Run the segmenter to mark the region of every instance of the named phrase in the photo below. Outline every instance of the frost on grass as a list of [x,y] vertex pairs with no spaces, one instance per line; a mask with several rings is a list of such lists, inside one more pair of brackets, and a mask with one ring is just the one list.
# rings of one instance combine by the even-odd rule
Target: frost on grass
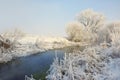
[[35,80],[31,74],[31,77],[25,76],[25,80]]
[[[107,47],[107,44],[105,43],[103,43],[99,46],[85,48],[83,51],[74,51],[70,53],[65,53],[65,55],[63,59],[59,59],[56,55],[56,57],[49,70],[48,71],[48,75],[46,76],[46,80],[119,80],[120,78],[120,56],[116,56],[116,54],[118,55],[120,54],[119,51],[120,49],[116,49],[118,48],[111,46],[113,47]],[[33,77],[30,77],[26,80],[34,80]],[[106,48],[105,46],[106,44]]]
[[[47,77],[46,76],[47,80],[119,80],[120,76],[119,77],[120,73],[120,67],[119,69],[120,63],[120,57],[118,58],[113,58],[114,55],[112,51],[112,53],[106,52],[109,51],[109,48],[106,48],[106,49],[102,47],[98,46],[98,47],[87,48],[82,52],[76,52],[70,53],[66,53],[64,58],[63,60],[59,60],[58,58],[55,59],[49,70],[49,73]],[[109,56],[110,55],[112,56]]]
[[[54,61],[51,66],[46,77],[47,80],[119,80],[120,78],[120,50],[120,46],[110,46],[112,47],[106,46],[109,44],[107,43],[102,43],[100,46],[90,47],[87,48],[82,51],[77,51],[69,53],[65,53],[65,55],[63,59],[59,59],[57,56],[54,60]],[[30,79],[27,80],[31,80],[31,77]]]

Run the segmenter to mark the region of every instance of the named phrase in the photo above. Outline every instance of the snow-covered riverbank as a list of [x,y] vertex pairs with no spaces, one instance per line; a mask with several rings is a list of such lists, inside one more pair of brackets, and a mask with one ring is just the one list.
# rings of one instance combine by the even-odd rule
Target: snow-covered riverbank
[[103,46],[98,46],[94,47],[90,47],[83,50],[85,51],[80,52],[82,51],[74,52],[66,54],[63,60],[58,60],[60,59],[56,58],[51,66],[51,68],[49,70],[50,72],[46,78],[48,79],[46,80],[119,80],[120,78],[120,55],[119,50],[120,52],[120,46],[113,46],[104,48]]
[[18,40],[17,41],[18,44],[13,45],[16,47],[11,51],[9,52],[4,52],[2,53],[1,51],[0,56],[0,63],[7,62],[13,59],[14,58],[18,57],[25,56],[37,53],[38,52],[43,52],[47,50],[54,49],[62,48],[73,45],[74,43],[69,41],[66,39],[62,37],[49,37],[41,36],[31,35],[27,35]]
[[[48,72],[48,75],[46,76],[46,80],[119,80],[120,78],[120,52],[120,46],[105,46],[105,42],[103,47],[103,44],[98,46],[90,47],[86,48],[82,51],[78,50],[79,51],[75,50],[73,52],[69,53],[65,53],[65,55],[63,59],[59,59],[58,57],[55,58],[53,63],[50,68]],[[33,76],[29,77],[25,77],[27,78],[24,80],[37,80],[33,78],[35,77]]]

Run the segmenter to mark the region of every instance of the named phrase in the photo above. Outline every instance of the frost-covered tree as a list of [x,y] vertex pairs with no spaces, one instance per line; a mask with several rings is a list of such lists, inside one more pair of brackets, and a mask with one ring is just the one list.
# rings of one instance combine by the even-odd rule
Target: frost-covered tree
[[87,29],[92,31],[93,32],[97,32],[100,26],[102,26],[104,23],[105,19],[104,15],[97,12],[92,11],[94,10],[88,9],[87,10],[81,11],[76,17],[77,21],[78,21],[84,25]]
[[85,10],[81,12],[80,11],[80,15],[79,13],[76,18],[77,20],[77,22],[73,22],[68,24],[67,26],[67,30],[66,31],[68,35],[68,36],[70,39],[71,40],[77,42],[85,42],[89,43],[87,42],[91,43],[94,42],[95,44],[95,40],[96,42],[98,38],[98,34],[97,36],[99,29],[103,26],[105,19],[105,17],[101,14],[93,11],[93,10],[88,9],[86,10]]
[[15,49],[16,45],[20,44],[18,42],[18,40],[24,36],[25,36],[25,33],[22,31],[18,29],[14,29],[13,31],[7,31],[1,34],[0,41],[0,43],[3,45],[0,45],[0,48],[2,48],[2,52],[5,52],[3,51],[8,52],[12,50]]
[[11,40],[17,40],[23,37],[24,35],[25,37],[25,33],[21,30],[17,28],[16,29],[4,32],[3,34],[2,32],[2,36],[5,38],[7,38]]
[[118,22],[112,22],[105,25],[103,25],[105,26],[100,29],[99,30],[98,34],[99,38],[98,37],[99,43],[105,42],[110,43],[113,45],[119,45],[120,41],[119,42],[120,38],[120,35],[119,37],[120,33],[120,21],[116,21]]
[[84,42],[88,43],[94,40],[92,39],[94,38],[92,38],[94,34],[93,34],[86,29],[83,24],[82,24],[78,22],[72,22],[68,24],[67,23],[67,27],[66,32],[68,36],[68,37],[71,41],[80,42]]
[[84,26],[78,22],[72,22],[68,24],[67,23],[67,27],[66,32],[70,40],[75,41],[82,41],[83,38],[82,38],[84,35]]
[[108,34],[108,39],[112,40],[111,41],[111,44],[117,46],[115,45],[120,45],[120,35],[119,37],[120,33],[120,21],[118,22],[114,22],[107,25],[107,31],[106,31],[109,35]]

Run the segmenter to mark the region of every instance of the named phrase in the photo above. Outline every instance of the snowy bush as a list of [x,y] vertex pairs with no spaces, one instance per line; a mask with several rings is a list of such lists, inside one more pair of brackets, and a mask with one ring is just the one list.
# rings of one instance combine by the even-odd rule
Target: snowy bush
[[[80,51],[72,53],[66,53],[64,58],[63,60],[59,60],[58,58],[55,59],[49,70],[49,73],[47,77],[46,76],[47,80],[119,80],[120,76],[118,75],[120,70],[119,69],[119,65],[116,63],[120,63],[120,58],[116,58],[118,59],[112,57],[113,56],[112,53],[113,52],[111,52],[109,47],[106,47],[106,48],[102,46],[97,46],[95,47],[83,49],[85,50],[82,52]],[[119,53],[119,49],[117,49],[117,51],[113,53],[116,54],[114,53],[118,54]],[[111,50],[113,50],[113,48],[111,47],[112,49]],[[109,56],[111,55],[112,55],[112,56]],[[116,65],[113,65],[114,64]]]
[[[24,35],[25,37],[25,33],[18,29],[16,29],[12,31],[8,31],[1,34],[3,35],[0,37],[4,38],[2,40],[3,43],[10,45],[9,51],[10,50],[11,50],[15,49],[16,45],[19,45],[18,40],[22,38]],[[5,48],[5,47],[4,46],[4,48]]]
[[[63,59],[59,59],[56,54],[56,58],[55,58],[53,63],[48,71],[48,75],[46,77],[47,80],[119,80],[120,76],[120,67],[119,69],[120,63],[120,56],[117,55],[120,55],[120,49],[116,47],[107,47],[108,43],[103,43],[99,46],[85,48],[83,51],[79,51],[73,50],[73,52],[71,53],[65,53],[65,54]],[[26,80],[35,80],[32,75],[32,77],[27,77]]]
[[[25,76],[25,80],[35,80],[31,74],[31,77]],[[39,78],[39,80],[40,80],[40,79]]]

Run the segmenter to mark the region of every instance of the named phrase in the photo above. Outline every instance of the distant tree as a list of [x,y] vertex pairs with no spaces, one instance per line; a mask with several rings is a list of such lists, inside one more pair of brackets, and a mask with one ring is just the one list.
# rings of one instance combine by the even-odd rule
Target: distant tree
[[90,33],[85,29],[84,25],[78,22],[72,22],[68,24],[67,25],[66,32],[68,36],[69,40],[77,42],[82,42],[87,41],[91,39],[91,33]]
[[22,30],[21,30],[17,28],[16,29],[4,32],[4,33],[1,35],[5,38],[14,39],[12,40],[21,38],[26,35],[25,34]]
[[68,36],[70,40],[75,40],[73,39],[77,38],[78,35],[80,39],[80,34],[82,37],[82,34],[81,34],[83,30],[83,28],[84,26],[78,22],[72,22],[68,24],[67,23],[67,27],[66,31]]

